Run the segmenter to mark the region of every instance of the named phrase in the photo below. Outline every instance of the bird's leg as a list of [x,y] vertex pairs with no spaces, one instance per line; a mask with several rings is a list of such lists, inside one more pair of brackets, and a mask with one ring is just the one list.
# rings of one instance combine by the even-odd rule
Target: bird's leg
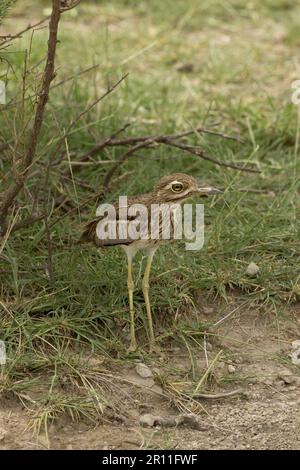
[[132,257],[128,256],[128,276],[127,280],[128,292],[129,299],[130,319],[130,335],[131,339],[130,344],[129,351],[135,351],[137,348],[137,344],[135,334],[135,316],[133,300],[133,295],[134,285],[132,273]]
[[154,336],[152,316],[151,310],[151,306],[149,296],[149,280],[151,267],[154,254],[156,250],[156,248],[154,249],[149,250],[148,255],[147,262],[143,279],[142,283],[142,287],[145,303],[148,321],[149,328],[150,344],[150,350],[152,350],[154,346],[155,342],[155,338]]

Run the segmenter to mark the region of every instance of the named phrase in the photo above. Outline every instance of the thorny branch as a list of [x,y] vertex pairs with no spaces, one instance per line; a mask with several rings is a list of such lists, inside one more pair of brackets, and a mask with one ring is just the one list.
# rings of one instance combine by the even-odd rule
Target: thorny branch
[[4,196],[3,200],[0,207],[0,233],[5,234],[7,227],[7,220],[8,212],[16,197],[24,186],[31,165],[35,156],[39,137],[42,126],[45,109],[49,96],[50,85],[55,75],[54,70],[55,55],[56,51],[58,28],[61,13],[60,10],[60,0],[52,0],[52,11],[49,24],[49,33],[47,57],[40,91],[38,95],[38,99],[34,121],[26,149],[21,162],[21,167],[18,176],[8,189]]
[[29,31],[29,30],[37,28],[39,26],[48,20],[49,20],[49,17],[46,17],[32,25],[29,25],[24,29],[18,33],[14,35],[12,35],[0,36],[0,40],[1,38],[2,40],[0,43],[0,47],[3,48],[6,44],[10,43],[13,39],[21,38],[23,34]]
[[[119,140],[110,140],[107,145],[110,146],[129,145],[135,143],[131,148],[124,153],[120,157],[108,172],[104,181],[104,188],[107,188],[111,179],[119,167],[130,157],[135,154],[136,151],[142,148],[148,148],[156,144],[163,144],[181,149],[217,165],[241,171],[256,173],[260,173],[260,170],[238,165],[233,163],[225,162],[219,160],[205,153],[204,150],[198,147],[181,143],[177,140],[192,134],[195,132],[200,133],[208,133],[222,137],[226,139],[236,140],[241,142],[239,138],[202,128],[198,128],[198,129],[170,135],[162,135],[124,139],[123,141]],[[84,155],[82,159],[86,160],[90,155],[96,154],[95,146],[89,153]],[[99,144],[96,150],[99,150],[100,146]]]

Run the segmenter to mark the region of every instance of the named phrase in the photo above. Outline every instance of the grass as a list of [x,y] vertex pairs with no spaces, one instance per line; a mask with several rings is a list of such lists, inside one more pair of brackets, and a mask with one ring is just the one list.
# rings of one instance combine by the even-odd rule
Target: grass
[[[72,160],[126,123],[131,123],[126,135],[170,133],[199,125],[214,126],[228,133],[240,135],[244,141],[243,145],[211,136],[193,136],[190,142],[197,143],[220,160],[240,163],[253,162],[262,170],[261,176],[222,168],[165,146],[143,151],[123,165],[121,172],[131,172],[106,198],[109,202],[120,194],[133,194],[148,191],[161,175],[183,170],[206,182],[227,188],[224,197],[207,201],[205,208],[206,231],[204,249],[199,252],[185,251],[183,243],[160,248],[153,267],[151,293],[155,318],[155,329],[162,344],[178,345],[187,349],[191,362],[190,375],[196,387],[206,372],[195,371],[193,350],[211,325],[201,323],[196,314],[207,301],[229,301],[232,291],[238,292],[247,307],[258,309],[263,314],[288,315],[288,307],[299,300],[300,288],[299,119],[296,106],[291,103],[291,82],[299,77],[298,51],[299,5],[290,0],[244,2],[240,0],[198,2],[191,0],[134,2],[120,1],[86,2],[62,17],[57,59],[58,81],[94,64],[101,64],[98,68],[53,89],[38,152],[37,162],[25,194],[20,198],[19,211],[24,217],[31,209],[35,187],[43,188],[45,167],[58,139],[74,116],[83,109],[124,73],[129,72],[129,77],[116,91],[81,119],[66,140]],[[91,247],[74,247],[73,242],[79,238],[80,224],[95,214],[96,202],[64,218],[51,229],[53,276],[46,270],[49,255],[42,221],[9,237],[1,255],[1,339],[6,342],[8,361],[2,372],[2,390],[22,397],[38,396],[33,400],[40,406],[36,426],[45,425],[49,419],[69,409],[71,416],[90,416],[107,408],[107,394],[102,382],[91,384],[94,371],[83,372],[88,363],[86,356],[92,354],[120,364],[127,361],[128,314],[126,272],[123,254],[117,249],[100,252]],[[1,56],[12,64],[11,69],[2,62],[0,78],[7,80],[8,97],[21,96],[20,85],[23,71],[25,50],[29,50],[27,98],[34,93],[42,64],[32,67],[44,57],[46,29],[39,29],[32,37],[28,33]],[[93,192],[99,190],[109,165],[102,160],[116,160],[123,150],[117,147],[105,150],[94,158],[95,165],[83,167],[74,180],[60,188],[57,167],[50,175],[49,188],[40,204],[48,206],[52,212],[50,222],[63,215],[61,209],[53,206],[54,188],[63,190],[70,200],[81,203]],[[10,107],[0,114],[0,136],[3,141],[13,142],[13,129],[26,129],[31,118],[34,103],[28,98],[23,108]],[[15,32],[15,22],[21,27],[47,13],[48,2],[25,1],[15,7],[4,23],[8,31]],[[135,295],[140,341],[146,346],[144,305],[139,287]],[[251,260],[260,266],[259,276],[250,279],[244,272]],[[69,166],[66,147],[58,170]],[[141,264],[135,263],[135,274],[139,284],[142,276]],[[66,375],[70,387],[66,397],[61,381]],[[5,175],[7,161],[0,160],[0,174]],[[22,135],[17,150],[22,151],[26,139]],[[89,185],[91,190],[81,187],[77,178]],[[99,406],[88,399],[92,392]]]

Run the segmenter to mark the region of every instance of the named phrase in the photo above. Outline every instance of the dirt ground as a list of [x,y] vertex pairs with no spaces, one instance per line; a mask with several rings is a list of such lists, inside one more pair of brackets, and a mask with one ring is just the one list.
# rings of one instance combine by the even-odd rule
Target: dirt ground
[[[2,400],[0,407],[0,449],[99,449],[172,449],[300,449],[300,380],[299,367],[292,364],[290,356],[292,350],[291,343],[299,338],[300,305],[296,305],[290,312],[289,319],[284,318],[284,331],[280,319],[269,314],[241,310],[230,307],[209,309],[210,321],[224,319],[217,326],[207,345],[208,362],[214,357],[220,348],[227,353],[214,369],[214,375],[219,378],[212,394],[227,392],[242,388],[242,392],[236,396],[208,399],[199,399],[204,410],[197,415],[197,422],[188,419],[181,424],[177,420],[177,426],[160,424],[152,426],[141,425],[141,419],[153,416],[171,420],[188,413],[177,409],[163,396],[161,386],[151,377],[143,378],[136,372],[137,360],[128,361],[121,369],[116,366],[116,373],[127,379],[123,386],[132,397],[135,389],[134,404],[129,403],[127,416],[104,421],[96,426],[84,422],[76,423],[66,416],[62,416],[49,426],[49,439],[42,430],[38,436],[28,429],[32,412],[15,400]],[[176,364],[177,370],[185,372],[189,366],[189,359],[186,351],[174,347],[161,355],[160,359],[147,364],[152,371],[160,372],[167,360],[169,365]],[[204,350],[199,353],[200,366],[205,368]]]

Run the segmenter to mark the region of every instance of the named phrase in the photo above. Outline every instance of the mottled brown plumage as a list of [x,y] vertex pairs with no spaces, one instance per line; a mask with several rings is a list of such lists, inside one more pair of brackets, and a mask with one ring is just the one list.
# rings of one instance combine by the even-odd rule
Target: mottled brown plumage
[[[173,229],[176,223],[177,211],[176,207],[188,198],[196,195],[201,196],[207,196],[211,194],[217,194],[223,192],[211,187],[199,187],[197,181],[192,177],[183,173],[176,173],[162,177],[154,187],[153,191],[142,195],[128,197],[126,208],[128,211],[133,204],[140,204],[144,206],[148,209],[145,222],[147,229],[147,239],[135,239],[115,237],[109,237],[100,239],[97,233],[97,227],[104,221],[104,217],[98,217],[87,223],[81,237],[80,242],[92,242],[98,247],[104,247],[120,245],[124,250],[127,256],[128,262],[128,285],[129,301],[131,321],[131,339],[130,350],[136,349],[137,345],[135,335],[135,329],[133,299],[133,292],[134,286],[132,274],[132,262],[135,255],[138,250],[142,249],[146,250],[148,256],[147,263],[143,280],[143,289],[149,326],[150,344],[152,348],[154,344],[154,334],[153,330],[151,309],[149,297],[149,279],[152,260],[156,250],[162,240],[152,240],[148,234],[148,228],[151,224],[151,208],[156,205],[164,204],[174,212],[171,216],[171,224]],[[117,223],[118,222],[124,223],[121,213],[125,206],[119,207],[119,201],[113,204]],[[126,215],[125,223],[134,221],[136,216],[130,216]],[[159,218],[159,230],[161,230],[161,218]],[[173,230],[171,230],[170,238],[172,238]]]
[[[175,173],[161,178],[154,187],[153,191],[142,195],[128,197],[127,201],[128,201],[127,209],[134,204],[142,204],[147,207],[150,219],[151,215],[151,205],[156,204],[170,204],[181,203],[188,198],[193,196],[196,194],[204,197],[208,195],[209,191],[213,191],[213,188],[204,188],[208,190],[199,195],[199,189],[197,181],[191,176],[181,173]],[[132,243],[136,240],[113,240],[109,239],[105,240],[101,240],[97,237],[96,228],[102,217],[98,217],[87,223],[85,227],[79,242],[84,243],[91,242],[100,247],[112,246]],[[182,183],[182,190],[177,193],[171,190],[171,185],[175,182]],[[119,202],[115,202],[113,205],[116,211],[116,218],[119,222]],[[130,221],[134,220],[134,217],[128,216],[127,220]]]

